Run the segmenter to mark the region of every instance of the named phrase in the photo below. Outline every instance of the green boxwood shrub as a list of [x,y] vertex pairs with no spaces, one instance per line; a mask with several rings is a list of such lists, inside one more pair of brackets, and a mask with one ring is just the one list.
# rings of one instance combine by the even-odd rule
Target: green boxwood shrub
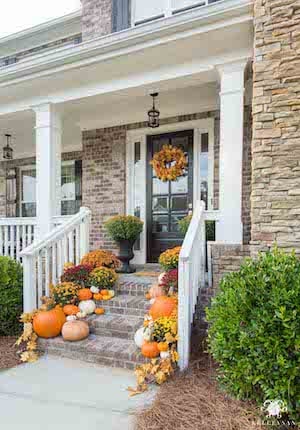
[[22,267],[19,263],[8,257],[0,256],[0,336],[17,335],[21,328],[19,318],[22,312],[23,304],[23,287]]
[[260,254],[257,260],[246,259],[239,272],[226,275],[220,283],[220,291],[212,303],[211,309],[207,309],[207,319],[210,323],[209,334],[209,348],[214,358],[219,364],[219,380],[221,384],[228,392],[241,399],[254,399],[261,405],[267,400],[281,400],[285,402],[288,408],[289,417],[300,422],[300,261],[293,253],[289,255],[275,248],[272,252]]
[[143,229],[143,223],[138,217],[127,215],[129,216],[115,216],[106,221],[105,226],[110,236],[114,241],[118,242],[124,240],[135,241],[139,236]]

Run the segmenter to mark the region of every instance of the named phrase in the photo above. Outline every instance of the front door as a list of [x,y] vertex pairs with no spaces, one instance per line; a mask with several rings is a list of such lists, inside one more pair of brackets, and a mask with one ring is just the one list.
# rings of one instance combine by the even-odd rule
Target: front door
[[[183,240],[183,236],[179,231],[178,221],[188,215],[190,209],[192,211],[193,197],[193,130],[183,131],[159,135],[148,136],[147,141],[147,262],[157,262],[160,254],[165,250],[182,244]],[[165,144],[179,147],[184,151],[188,159],[188,166],[184,175],[175,181],[163,182],[156,177],[150,162],[154,154],[162,149]]]

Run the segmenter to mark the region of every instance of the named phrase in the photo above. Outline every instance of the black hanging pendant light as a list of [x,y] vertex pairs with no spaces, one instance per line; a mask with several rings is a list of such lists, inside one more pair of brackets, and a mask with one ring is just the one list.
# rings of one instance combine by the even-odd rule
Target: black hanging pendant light
[[157,110],[155,103],[156,98],[158,97],[159,93],[156,92],[149,95],[153,98],[153,104],[152,108],[148,111],[148,126],[151,128],[156,128],[160,126],[160,114],[159,110]]
[[13,158],[13,149],[11,146],[11,142],[12,136],[9,134],[5,134],[6,140],[6,144],[3,148],[3,159],[8,160],[12,160]]

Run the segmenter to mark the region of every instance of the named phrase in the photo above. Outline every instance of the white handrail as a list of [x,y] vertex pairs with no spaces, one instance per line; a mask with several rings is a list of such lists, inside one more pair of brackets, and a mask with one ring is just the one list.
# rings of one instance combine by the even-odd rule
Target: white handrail
[[205,203],[201,201],[197,201],[190,225],[186,234],[180,254],[179,259],[179,274],[178,297],[178,333],[179,337],[178,342],[179,364],[180,369],[183,370],[188,367],[190,354],[191,338],[191,329],[200,287],[205,284]]
[[73,216],[63,224],[55,228],[48,234],[40,240],[33,243],[22,251],[20,255],[23,260],[23,283],[24,311],[29,312],[39,306],[41,297],[45,295],[49,295],[49,286],[58,282],[63,272],[64,264],[68,262],[79,264],[81,257],[89,251],[89,231],[91,212],[88,208],[81,208],[79,213]]

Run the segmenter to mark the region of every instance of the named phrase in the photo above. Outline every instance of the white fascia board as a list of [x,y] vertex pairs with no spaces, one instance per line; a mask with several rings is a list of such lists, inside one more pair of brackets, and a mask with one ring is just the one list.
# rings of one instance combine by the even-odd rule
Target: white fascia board
[[13,65],[0,69],[0,87],[36,78],[40,76],[47,76],[58,72],[81,67],[142,50],[176,40],[207,32],[239,23],[253,21],[252,0],[225,0],[213,4],[149,23],[85,42],[77,46],[67,47],[57,51],[37,55],[33,58],[29,58]]

